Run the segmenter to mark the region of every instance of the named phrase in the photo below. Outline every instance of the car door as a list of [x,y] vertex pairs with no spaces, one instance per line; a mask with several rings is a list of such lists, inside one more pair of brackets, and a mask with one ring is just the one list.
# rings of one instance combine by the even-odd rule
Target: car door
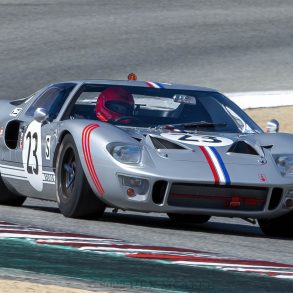
[[[16,191],[27,196],[49,199],[55,199],[55,177],[53,169],[53,163],[52,146],[56,144],[56,137],[57,121],[54,121],[75,85],[71,83],[63,83],[50,86],[37,97],[20,115],[10,122],[16,125],[13,130],[17,139],[13,148],[8,149],[4,155],[4,159],[12,169],[10,170],[11,176],[5,179],[11,184]],[[33,118],[37,109],[43,109],[48,117],[42,121]]]

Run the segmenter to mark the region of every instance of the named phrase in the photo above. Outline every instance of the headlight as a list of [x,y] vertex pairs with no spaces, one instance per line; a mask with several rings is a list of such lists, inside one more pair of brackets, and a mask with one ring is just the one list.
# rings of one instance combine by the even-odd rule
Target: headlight
[[118,161],[125,164],[136,164],[140,163],[142,154],[142,149],[140,146],[136,145],[120,143],[112,143],[107,146],[108,150],[113,157],[114,158]]
[[279,156],[275,156],[275,161],[277,165],[278,166],[280,171],[283,176],[293,176],[293,155],[277,155]]

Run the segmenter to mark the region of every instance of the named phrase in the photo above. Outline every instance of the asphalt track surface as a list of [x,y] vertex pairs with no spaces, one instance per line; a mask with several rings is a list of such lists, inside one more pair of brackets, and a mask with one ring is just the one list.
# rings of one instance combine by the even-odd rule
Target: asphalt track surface
[[134,71],[143,80],[190,83],[217,88],[224,92],[266,90],[285,90],[292,89],[293,48],[292,44],[293,34],[293,2],[289,0],[179,0],[122,0],[0,0],[0,98],[22,97],[49,83],[62,80],[107,78],[114,79],[125,79],[128,73]]
[[[24,97],[49,83],[62,80],[107,78],[114,79],[125,79],[128,73],[134,71],[144,80],[188,83],[217,88],[225,92],[239,91],[292,90],[293,70],[293,1],[264,0],[252,1],[231,0],[173,1],[146,1],[128,0],[120,1],[106,0],[102,1],[54,0],[0,0],[0,98]],[[206,250],[236,257],[293,263],[292,240],[267,238],[260,232],[259,228],[237,219],[214,218],[211,222],[201,226],[173,226],[164,215],[145,215],[123,212],[116,214],[107,213],[101,221],[93,221],[66,219],[59,214],[55,204],[33,200],[28,200],[23,208],[0,207],[0,220],[40,226],[56,230],[78,232],[125,239],[143,244],[172,246]]]

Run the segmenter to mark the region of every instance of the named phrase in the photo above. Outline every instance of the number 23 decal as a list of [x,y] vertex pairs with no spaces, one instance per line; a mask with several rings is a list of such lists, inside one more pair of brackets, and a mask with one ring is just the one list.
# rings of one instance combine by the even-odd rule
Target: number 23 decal
[[41,123],[36,121],[32,121],[29,125],[25,133],[23,145],[23,150],[22,154],[23,164],[25,171],[27,177],[32,187],[38,191],[43,191],[42,165],[42,161],[41,138]]
[[[27,166],[27,172],[30,174],[34,174],[38,175],[38,168],[39,170],[38,163],[37,151],[38,147],[38,136],[37,132],[34,132],[33,134],[29,131],[26,135],[26,140],[28,140],[28,147]],[[30,164],[31,158],[32,156],[35,160],[35,163],[32,167]],[[32,150],[31,148],[32,144],[32,140],[34,140],[34,149]]]
[[190,134],[174,133],[162,133],[161,136],[174,141],[182,142],[187,144],[203,146],[225,146],[230,145],[234,142],[232,140],[228,138],[215,136],[205,135]]

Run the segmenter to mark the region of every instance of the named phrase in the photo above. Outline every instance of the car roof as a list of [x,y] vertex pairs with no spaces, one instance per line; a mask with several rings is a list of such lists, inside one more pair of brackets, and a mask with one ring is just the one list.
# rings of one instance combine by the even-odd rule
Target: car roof
[[87,84],[108,85],[129,86],[144,87],[149,88],[151,87],[156,88],[184,90],[206,91],[209,92],[219,92],[216,90],[211,88],[196,86],[183,84],[171,83],[161,82],[145,81],[141,81],[135,80],[137,81],[129,80],[77,80],[73,81],[65,81],[68,82],[77,83],[81,85],[83,84]]

